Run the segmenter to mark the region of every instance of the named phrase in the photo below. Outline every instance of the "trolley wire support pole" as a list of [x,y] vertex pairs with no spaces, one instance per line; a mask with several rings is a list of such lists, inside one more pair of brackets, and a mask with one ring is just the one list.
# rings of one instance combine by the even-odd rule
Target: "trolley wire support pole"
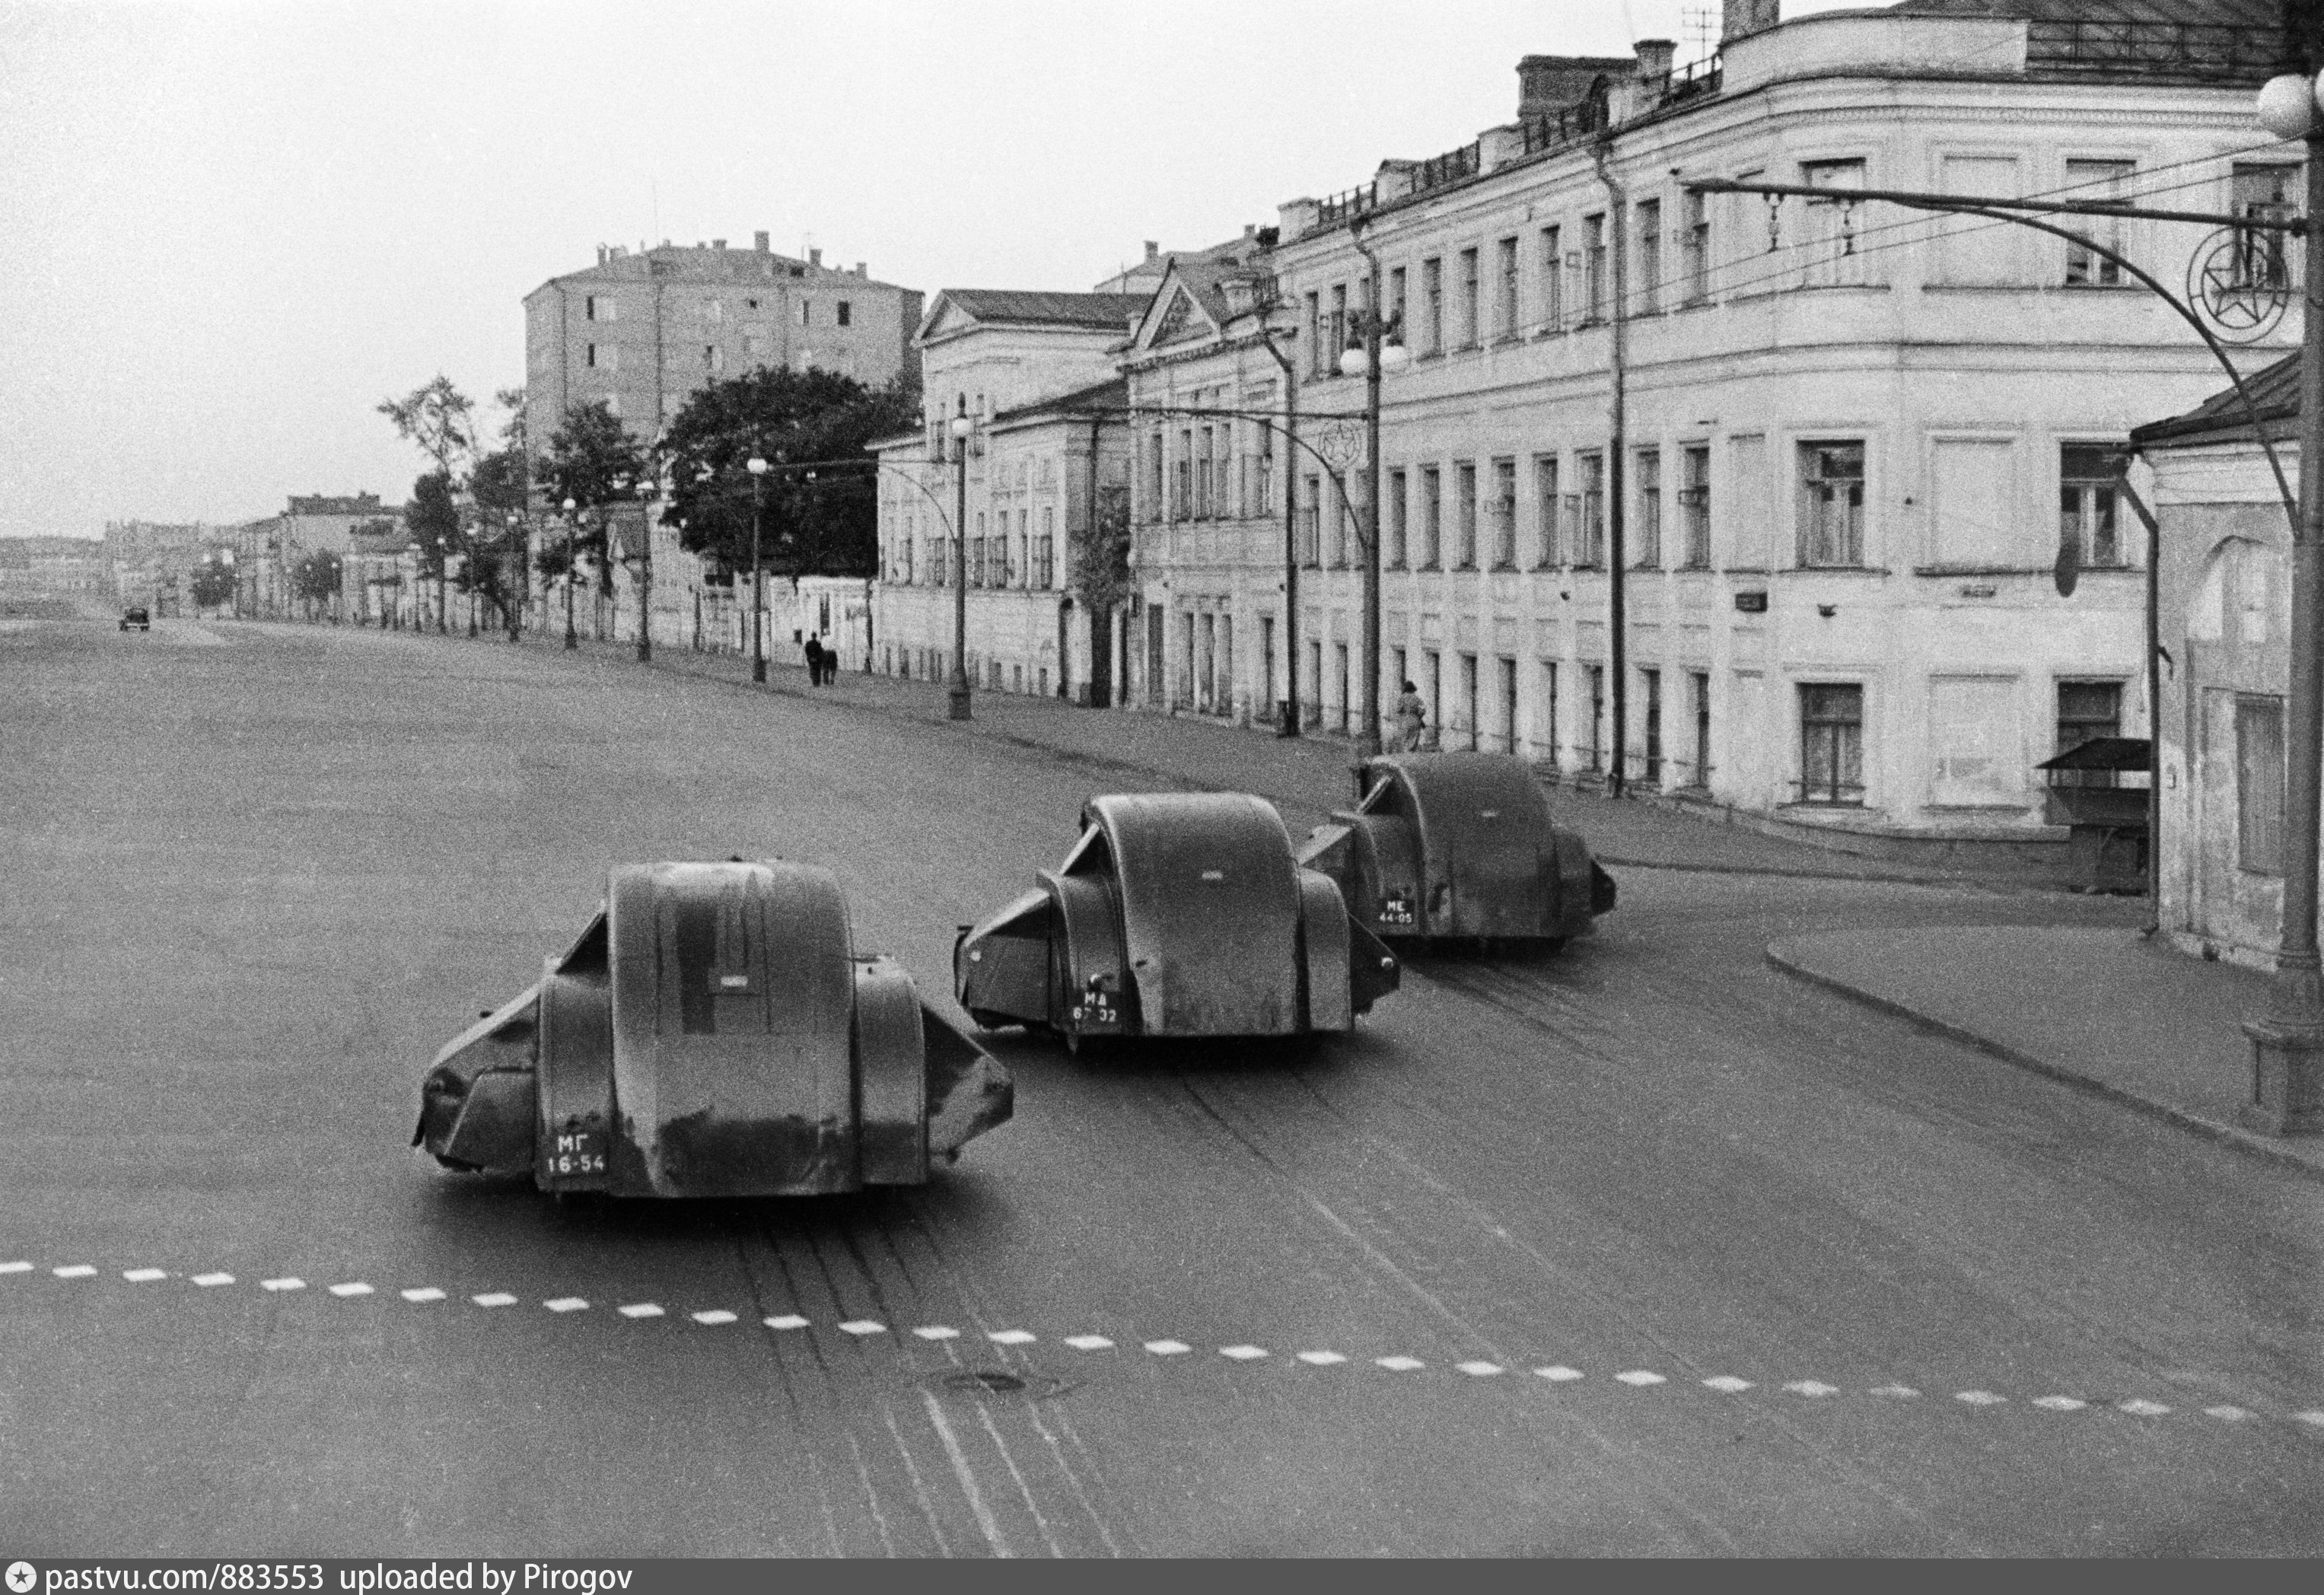
[[948,429],[953,439],[957,469],[954,526],[954,668],[948,689],[947,716],[950,720],[965,722],[973,719],[972,690],[966,667],[967,576],[965,541],[966,509],[966,481],[971,435],[973,429],[963,398]]

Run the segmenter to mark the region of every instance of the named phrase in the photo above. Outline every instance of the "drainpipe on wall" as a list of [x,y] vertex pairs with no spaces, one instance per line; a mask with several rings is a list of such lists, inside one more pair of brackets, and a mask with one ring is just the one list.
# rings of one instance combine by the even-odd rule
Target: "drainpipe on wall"
[[1626,495],[1626,433],[1627,193],[1608,166],[1613,141],[1610,132],[1599,138],[1592,151],[1599,176],[1609,194],[1609,226],[1613,269],[1610,320],[1610,373],[1608,495],[1609,539],[1608,557],[1612,730],[1612,760],[1605,790],[1609,797],[1623,796],[1627,783]]

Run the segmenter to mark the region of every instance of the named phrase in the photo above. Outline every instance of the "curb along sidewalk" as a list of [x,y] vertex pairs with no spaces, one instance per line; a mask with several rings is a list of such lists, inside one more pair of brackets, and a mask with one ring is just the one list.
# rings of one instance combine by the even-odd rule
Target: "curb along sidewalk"
[[2190,958],[2126,930],[2009,927],[1950,927],[1803,936],[1774,941],[1766,954],[1776,968],[2015,1064],[2308,1176],[2324,1180],[2324,1137],[2273,1137],[2244,1129],[2236,1119],[2249,1089],[2252,1054],[2239,1023],[2266,1007],[2267,978],[2251,970]]
[[[766,694],[929,723],[961,735],[980,736],[1091,766],[1200,789],[1250,791],[1315,819],[1352,802],[1353,743],[1347,738],[1314,733],[1290,739],[1203,717],[1150,711],[1091,710],[1053,697],[977,689],[970,723],[950,722],[944,683],[844,671],[828,686],[810,687],[789,643],[770,648]],[[1612,800],[1560,787],[1549,792],[1558,820],[1580,829],[1600,861],[1609,866],[2017,890],[2053,890],[2046,882],[1856,858],[1645,802]],[[706,679],[750,688],[750,661],[745,655],[704,652],[658,642],[650,669],[660,675]],[[635,668],[634,645],[583,639],[577,654],[609,668]],[[562,639],[555,630],[524,638],[527,650],[558,650]]]

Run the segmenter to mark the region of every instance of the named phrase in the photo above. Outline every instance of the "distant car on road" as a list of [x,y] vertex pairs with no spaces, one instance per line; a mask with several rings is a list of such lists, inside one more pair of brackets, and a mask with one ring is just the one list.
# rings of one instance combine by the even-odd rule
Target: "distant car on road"
[[119,629],[124,632],[133,630],[150,631],[151,622],[148,609],[143,606],[131,606],[124,610],[119,622]]

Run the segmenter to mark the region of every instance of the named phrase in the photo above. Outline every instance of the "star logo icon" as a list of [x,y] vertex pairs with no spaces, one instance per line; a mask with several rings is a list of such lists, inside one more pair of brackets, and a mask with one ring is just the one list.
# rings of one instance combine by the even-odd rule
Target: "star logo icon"
[[19,1560],[10,1563],[5,1572],[6,1589],[14,1595],[28,1595],[37,1582],[36,1569],[28,1562]]

